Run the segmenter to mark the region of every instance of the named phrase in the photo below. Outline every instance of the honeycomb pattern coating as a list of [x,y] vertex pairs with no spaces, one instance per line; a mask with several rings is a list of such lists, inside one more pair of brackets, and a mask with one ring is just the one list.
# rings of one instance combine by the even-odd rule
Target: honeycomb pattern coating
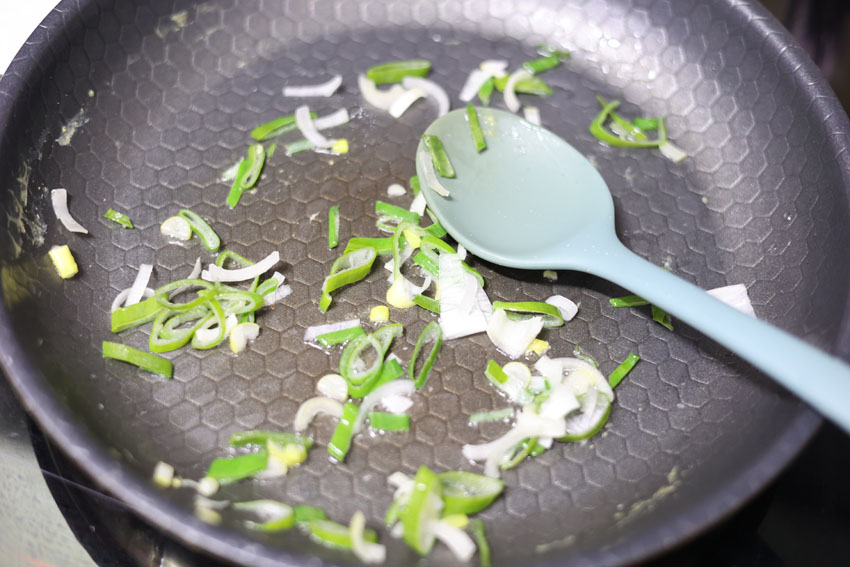
[[[236,430],[289,427],[298,404],[313,395],[316,378],[333,369],[339,352],[324,353],[301,342],[305,326],[361,316],[385,297],[385,273],[377,269],[361,284],[339,291],[327,316],[317,311],[318,288],[337,252],[326,249],[326,212],[331,203],[340,205],[343,235],[375,235],[373,201],[414,173],[413,155],[419,133],[434,117],[432,106],[421,102],[397,122],[365,105],[356,89],[356,74],[380,61],[424,56],[434,62],[433,79],[446,87],[454,102],[467,72],[484,58],[506,58],[513,67],[534,56],[534,46],[543,41],[572,50],[572,60],[544,76],[556,92],[549,98],[523,100],[540,108],[544,123],[591,158],[615,196],[619,235],[636,252],[705,288],[740,282],[747,284],[758,315],[826,347],[833,343],[844,319],[848,280],[838,263],[848,241],[845,118],[812,70],[767,15],[743,1],[630,0],[507,3],[499,0],[391,2],[153,1],[65,1],[33,39],[33,61],[18,60],[0,84],[0,114],[9,120],[0,138],[2,194],[2,293],[15,331],[49,384],[49,391],[100,449],[115,454],[140,483],[159,459],[173,464],[184,476],[198,478]],[[812,417],[799,403],[723,350],[681,324],[673,334],[651,323],[646,310],[611,310],[606,299],[624,292],[592,276],[562,272],[558,282],[473,261],[486,278],[491,300],[535,300],[558,292],[582,304],[578,318],[561,329],[544,332],[556,355],[569,355],[577,344],[609,372],[631,351],[644,359],[624,383],[605,433],[584,444],[558,445],[544,455],[505,474],[507,493],[485,513],[496,565],[615,563],[657,552],[719,517],[768,479],[814,427]],[[213,259],[195,242],[180,247],[162,240],[157,224],[185,206],[212,222],[227,248],[255,259],[279,249],[293,294],[261,315],[262,336],[238,358],[225,350],[174,353],[175,379],[166,382],[100,358],[100,341],[108,338],[108,306],[115,293],[131,283],[139,263],[154,263],[154,286],[185,276],[196,258]],[[412,474],[419,465],[478,470],[460,457],[460,445],[493,439],[506,429],[504,424],[467,425],[467,414],[505,405],[482,375],[488,357],[504,361],[483,336],[446,343],[428,385],[416,396],[410,433],[358,436],[344,466],[329,464],[324,449],[334,426],[323,418],[310,430],[318,442],[307,463],[281,481],[241,483],[222,492],[229,499],[271,498],[320,505],[341,522],[361,508],[376,528],[391,500],[385,479],[395,469]],[[355,119],[332,134],[352,141],[347,156],[274,154],[257,186],[233,211],[222,205],[229,187],[218,176],[244,153],[251,127],[293,110],[301,102],[280,97],[283,85],[317,82],[342,72],[345,86],[334,98],[308,101],[321,115],[344,105]],[[245,534],[230,516],[223,531],[192,523],[184,494],[166,508],[186,529],[159,518],[154,521],[190,543],[249,565],[294,564],[305,553],[313,565],[352,564],[352,557],[316,546],[295,532],[271,539]],[[586,132],[598,95],[623,99],[623,114],[666,115],[671,137],[692,156],[676,166],[655,153],[602,147]],[[65,233],[53,220],[46,193],[57,185],[69,188],[71,210],[92,232],[87,238]],[[79,278],[59,282],[44,255],[50,244],[69,243],[81,267]],[[391,312],[407,331],[392,350],[408,361],[417,334],[433,316],[423,311]],[[138,229],[125,231],[100,219],[109,205],[128,213]],[[413,552],[386,537],[392,566],[419,562]],[[146,329],[122,334],[123,343],[144,347]],[[54,141],[82,110],[69,145]],[[426,564],[454,565],[445,549],[438,548]]]

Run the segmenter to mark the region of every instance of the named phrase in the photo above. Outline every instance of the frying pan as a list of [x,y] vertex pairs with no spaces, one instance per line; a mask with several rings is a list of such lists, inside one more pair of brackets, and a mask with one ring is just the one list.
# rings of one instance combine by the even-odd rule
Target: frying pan
[[[352,565],[353,556],[321,548],[296,531],[271,538],[247,533],[228,514],[219,528],[195,520],[187,491],[159,492],[148,481],[155,461],[168,461],[186,478],[200,478],[211,459],[225,454],[229,434],[251,428],[289,429],[298,404],[312,395],[315,379],[334,368],[337,357],[302,344],[305,326],[359,316],[384,299],[385,277],[378,269],[363,283],[340,292],[326,316],[317,310],[319,284],[337,253],[327,249],[323,219],[330,204],[340,204],[344,235],[375,235],[372,202],[414,173],[413,156],[419,134],[434,117],[432,106],[421,103],[397,122],[367,106],[356,91],[356,74],[380,61],[424,56],[434,62],[433,78],[456,96],[467,72],[485,58],[506,58],[516,67],[543,41],[572,50],[572,61],[546,75],[556,94],[526,102],[538,105],[546,125],[593,159],[615,195],[619,235],[630,248],[705,288],[746,283],[759,316],[847,359],[848,270],[845,255],[849,242],[847,118],[817,70],[779,24],[754,2],[664,0],[403,2],[313,2],[66,0],[44,20],[0,82],[0,269],[3,303],[0,318],[3,369],[39,425],[96,481],[159,528],[193,547],[243,565]],[[487,279],[490,299],[540,299],[559,292],[582,304],[576,321],[546,335],[556,356],[570,355],[577,344],[608,373],[632,350],[643,360],[617,392],[617,401],[605,432],[585,444],[563,444],[505,474],[506,494],[484,513],[498,565],[608,565],[631,563],[662,553],[728,515],[773,478],[810,437],[820,420],[800,402],[745,364],[682,324],[669,333],[640,310],[611,310],[606,299],[624,291],[590,276],[562,272],[557,281],[472,261]],[[174,353],[175,378],[167,382],[101,358],[100,341],[110,338],[107,309],[116,292],[129,285],[140,262],[155,264],[154,286],[185,276],[196,258],[212,259],[199,245],[175,246],[159,236],[158,224],[184,206],[210,220],[226,247],[256,260],[279,249],[293,294],[261,315],[261,337],[238,358],[219,350]],[[333,424],[320,420],[312,432],[318,443],[308,462],[281,481],[239,483],[220,494],[233,501],[262,497],[323,506],[332,519],[345,522],[360,508],[376,528],[392,498],[385,477],[395,470],[475,468],[460,457],[461,444],[496,438],[505,424],[467,425],[469,413],[505,405],[482,376],[487,358],[501,359],[483,335],[446,343],[427,386],[415,399],[410,433],[358,437],[344,465],[331,465],[323,454]],[[223,205],[228,188],[218,176],[246,150],[250,128],[293,110],[298,102],[280,97],[283,85],[316,83],[342,72],[345,88],[332,99],[310,101],[320,114],[343,106],[353,110],[354,120],[333,133],[352,142],[345,157],[306,153],[273,157],[258,188],[232,211]],[[666,116],[672,139],[692,156],[674,165],[654,153],[601,147],[587,132],[599,95],[624,100],[624,113]],[[68,188],[72,213],[92,232],[88,237],[68,234],[49,211],[49,188]],[[51,245],[69,243],[82,270],[75,279],[59,281],[45,255]],[[404,361],[430,314],[413,310],[392,312],[407,332],[395,350]],[[123,231],[100,219],[108,206],[127,211],[137,228]],[[414,553],[385,534],[392,566],[419,562]],[[454,565],[446,549],[437,549],[425,564]],[[145,331],[132,331],[117,340],[144,347]]]

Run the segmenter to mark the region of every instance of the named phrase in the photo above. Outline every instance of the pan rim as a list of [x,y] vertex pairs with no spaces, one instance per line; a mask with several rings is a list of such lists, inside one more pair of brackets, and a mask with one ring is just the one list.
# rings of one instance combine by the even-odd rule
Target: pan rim
[[[116,461],[102,448],[92,444],[84,429],[48,391],[44,378],[29,359],[25,348],[15,334],[9,312],[4,307],[0,312],[0,341],[5,347],[0,354],[0,366],[28,412],[60,449],[106,492],[117,496],[146,521],[188,545],[229,561],[257,565],[292,566],[325,562],[261,544],[245,545],[246,539],[235,532],[205,524],[158,492],[123,463]],[[689,519],[700,517],[700,521],[680,521],[657,525],[643,532],[640,536],[574,559],[577,564],[602,565],[639,562],[664,553],[696,537],[729,516],[753,498],[787,467],[815,433],[821,421],[819,415],[802,405],[792,421],[764,452],[761,460],[736,471],[726,488],[727,498],[714,500],[706,496],[690,508]],[[812,85],[817,99],[812,112],[824,121],[833,146],[837,137],[846,140],[850,124],[836,97],[813,63],[786,30],[762,6],[751,0],[720,0],[737,17],[749,20],[786,65],[790,65]],[[93,0],[63,0],[43,21],[21,49],[0,81],[0,126],[8,123],[21,86],[29,75],[38,75],[37,62],[48,54],[54,38],[70,27],[75,16],[93,4]],[[845,314],[831,349],[846,360],[850,359],[850,318],[845,304]],[[844,173],[845,189],[850,186],[850,151],[836,156]]]

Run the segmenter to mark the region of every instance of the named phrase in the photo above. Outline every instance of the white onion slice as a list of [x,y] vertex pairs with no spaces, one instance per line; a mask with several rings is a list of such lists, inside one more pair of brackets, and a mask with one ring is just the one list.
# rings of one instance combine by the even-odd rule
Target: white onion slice
[[356,434],[360,432],[367,417],[369,412],[380,403],[383,398],[387,396],[404,395],[411,395],[415,390],[415,385],[413,381],[405,379],[399,379],[385,384],[375,389],[363,399],[358,415],[353,427],[353,433]]
[[546,303],[554,306],[559,310],[565,322],[573,319],[577,313],[578,307],[572,300],[560,295],[554,295],[545,300]]
[[387,195],[390,197],[396,197],[405,195],[407,191],[402,185],[396,183],[390,184],[387,189]]
[[503,309],[497,309],[488,324],[486,330],[488,336],[493,344],[507,355],[514,359],[521,357],[528,349],[530,344],[543,328],[543,317],[532,317],[527,319],[514,321],[508,318]]
[[331,97],[342,84],[342,76],[337,74],[324,83],[313,85],[285,86],[282,91],[283,97]]
[[523,108],[523,115],[526,120],[531,123],[537,125],[541,125],[541,117],[540,112],[538,107],[532,106],[527,106]]
[[342,108],[328,115],[316,118],[313,122],[313,124],[317,130],[329,129],[346,124],[350,121],[350,116],[348,111],[346,108]]
[[282,299],[288,296],[293,292],[290,286],[284,284],[285,278],[281,273],[276,271],[272,276],[278,283],[277,288],[272,292],[268,294],[264,297],[264,305],[268,306],[273,305]]
[[500,78],[506,76],[509,63],[507,60],[484,60],[479,66],[481,70],[496,78]]
[[[111,306],[110,311],[113,312],[122,307],[127,299],[131,288],[126,288],[118,293],[114,299]],[[155,290],[150,288],[146,288],[143,292],[143,298],[147,299],[151,297],[155,294]]]
[[420,190],[420,193],[416,195],[410,205],[409,210],[418,214],[423,215],[427,206],[427,203],[425,199],[424,195]]
[[487,327],[489,300],[475,278],[466,271],[456,254],[440,254],[438,260],[439,269],[438,286],[440,293],[440,311],[439,322],[445,341],[485,331]]
[[547,399],[541,404],[539,412],[540,417],[544,419],[563,419],[569,414],[578,409],[580,405],[575,395],[570,387],[565,384],[554,384]]
[[318,379],[316,386],[317,392],[323,396],[341,402],[345,402],[348,398],[348,385],[344,378],[337,374],[328,374]]
[[396,414],[403,414],[413,405],[413,401],[409,398],[401,395],[387,395],[380,401],[380,405],[386,409],[389,413]]
[[395,84],[387,90],[379,90],[373,81],[362,74],[358,76],[358,86],[363,97],[369,104],[382,110],[388,110],[396,99],[404,93],[406,89],[399,84]]
[[386,546],[364,540],[365,518],[363,512],[359,510],[352,516],[349,527],[349,535],[353,553],[359,560],[365,563],[383,563],[386,558]]
[[198,256],[191,272],[187,277],[187,279],[195,279],[199,278],[202,271],[202,265],[201,258]]
[[305,430],[316,416],[320,414],[326,414],[338,419],[342,416],[343,410],[343,404],[339,401],[326,397],[314,397],[303,402],[299,407],[294,418],[294,428],[297,433]]
[[259,336],[260,328],[258,324],[250,322],[242,322],[228,329],[226,325],[225,334],[229,336],[231,349],[234,354],[238,354],[245,350],[249,342],[254,340]]
[[360,325],[361,322],[359,318],[333,323],[312,326],[307,328],[304,335],[303,340],[308,343],[315,341],[316,337],[323,334],[346,329]]
[[467,256],[467,251],[466,249],[463,245],[459,244],[457,246],[457,255],[460,260],[466,260]]
[[532,74],[524,69],[518,69],[511,74],[505,86],[503,94],[505,104],[511,112],[516,112],[520,109],[521,104],[515,92],[515,86],[519,81],[532,78]]
[[428,523],[427,529],[431,530],[435,537],[447,546],[457,559],[464,562],[469,561],[476,551],[476,546],[474,542],[466,532],[454,526],[443,520],[433,520]]
[[395,118],[400,118],[409,108],[416,101],[427,96],[426,91],[420,88],[411,88],[406,90],[394,100],[388,110],[389,114]]
[[143,296],[152,273],[153,266],[149,264],[141,264],[133,284],[130,288],[124,306],[129,306],[139,303]]
[[755,312],[748,296],[747,287],[743,284],[732,284],[734,285],[725,286],[713,289],[707,291],[708,294],[748,315],[755,317]]
[[579,368],[570,372],[564,381],[572,390],[579,401],[583,402],[582,398],[592,390],[603,396],[609,402],[613,402],[614,398],[614,394],[606,378],[592,365],[588,368]]
[[88,230],[84,227],[72,217],[69,211],[67,203],[67,191],[63,188],[59,188],[51,191],[51,197],[53,209],[56,216],[66,229],[72,232],[79,233],[88,234]]
[[438,106],[438,117],[442,116],[448,112],[450,108],[450,101],[446,92],[442,87],[432,80],[419,77],[413,77],[409,76],[403,78],[402,83],[403,87],[407,89],[412,89],[417,88],[421,89],[426,93],[428,97],[434,99]]
[[[210,345],[216,341],[220,334],[220,330],[217,325],[210,328],[202,328],[197,330],[193,336],[193,346],[201,347]],[[234,314],[230,314],[225,320],[225,326],[223,338],[227,338],[231,331],[237,324],[238,320]]]
[[424,184],[436,193],[444,197],[449,197],[450,193],[440,182],[437,177],[429,152],[423,147],[418,150],[416,158],[419,170],[423,172],[424,178]]
[[689,156],[686,152],[669,141],[666,141],[659,145],[659,150],[666,158],[675,163],[679,163]]
[[167,237],[180,241],[187,241],[191,239],[192,235],[192,228],[190,224],[185,218],[178,216],[172,216],[163,221],[160,228],[161,233]]
[[295,115],[296,125],[306,139],[312,143],[314,147],[325,148],[331,146],[333,142],[319,133],[312,120],[308,105],[303,105],[296,108]]
[[211,264],[201,273],[201,279],[213,282],[239,282],[249,280],[261,275],[276,265],[280,260],[280,255],[278,251],[272,251],[268,256],[252,265],[243,268],[233,269],[227,269]]
[[462,102],[469,102],[473,99],[484,84],[492,75],[484,70],[478,69],[474,69],[469,74],[460,92],[459,97]]

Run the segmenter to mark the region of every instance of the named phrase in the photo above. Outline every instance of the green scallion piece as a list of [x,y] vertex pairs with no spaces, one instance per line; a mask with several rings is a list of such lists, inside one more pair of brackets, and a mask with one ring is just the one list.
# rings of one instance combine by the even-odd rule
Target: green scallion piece
[[422,59],[413,59],[411,60],[405,60],[389,62],[374,66],[367,70],[366,77],[371,80],[377,85],[400,82],[403,78],[408,76],[421,77],[427,76],[431,69],[431,65],[430,61]]
[[359,281],[367,276],[377,255],[375,248],[371,247],[365,247],[345,254],[334,261],[329,274],[325,279],[323,283],[319,307],[322,312],[326,312],[332,301],[330,293],[346,285]]
[[507,461],[500,464],[500,468],[503,470],[509,470],[515,467],[528,457],[532,449],[537,444],[537,438],[527,438],[520,443],[517,448],[514,449],[514,455]]
[[442,498],[445,505],[442,511],[442,515],[463,514],[471,515],[486,509],[504,491],[504,482],[499,479],[464,471],[445,471],[437,476],[441,485]]
[[234,433],[229,440],[229,445],[234,446],[256,445],[265,447],[270,441],[282,446],[291,445],[300,445],[309,450],[313,444],[313,440],[309,437],[293,433],[262,430],[252,430],[248,431]]
[[316,336],[316,339],[318,343],[325,347],[330,347],[339,344],[345,343],[353,339],[365,334],[365,332],[361,326],[357,325],[349,328],[333,331]]
[[301,152],[310,150],[314,149],[313,143],[306,139],[302,139],[290,143],[286,143],[284,147],[286,154],[290,156]]
[[[253,129],[250,134],[253,139],[260,142],[276,137],[282,134],[297,129],[294,115],[290,115],[281,117],[261,125]],[[310,112],[310,116],[315,119],[317,116],[314,112]]]
[[469,422],[471,424],[495,421],[498,421],[510,418],[515,414],[515,409],[510,407],[497,410],[475,413],[470,415]]
[[653,131],[658,129],[659,125],[659,120],[655,119],[640,117],[636,117],[631,124],[642,131]]
[[497,362],[492,359],[488,361],[485,371],[485,376],[495,385],[501,389],[501,386],[507,382],[509,378],[508,376]]
[[440,314],[440,304],[438,300],[419,294],[412,299],[413,303],[433,313]]
[[339,206],[335,205],[330,207],[328,215],[329,222],[328,235],[328,245],[329,249],[337,248],[339,241]]
[[428,134],[423,134],[422,139],[430,154],[435,171],[440,176],[446,178],[455,178],[455,172],[443,145],[441,141],[437,136]]
[[346,254],[360,249],[370,247],[375,249],[377,254],[383,256],[392,255],[393,250],[392,245],[392,237],[373,238],[363,237],[355,237],[349,239],[349,240],[344,251]]
[[397,338],[403,335],[403,325],[395,323],[390,323],[385,325],[384,325],[372,333],[372,334],[382,347],[381,355],[384,356],[391,346],[393,339]]
[[426,555],[431,551],[435,538],[433,531],[430,527],[431,523],[439,518],[439,514],[442,501],[442,489],[440,480],[437,475],[426,466],[420,466],[414,479],[413,489],[410,495],[406,508],[401,516],[403,527],[403,535],[405,542],[421,555]]
[[118,343],[107,341],[102,341],[102,351],[103,357],[121,361],[131,364],[149,372],[161,375],[167,378],[171,378],[173,374],[173,366],[171,361],[159,356],[141,350],[136,348]]
[[561,58],[556,55],[550,55],[542,57],[533,60],[527,61],[522,65],[522,68],[533,74],[537,74],[549,70],[558,66],[561,64]]
[[559,57],[563,61],[571,58],[571,54],[570,52],[558,49],[545,44],[541,44],[537,46],[537,50],[539,54],[547,56],[552,55]]
[[119,333],[145,324],[155,319],[162,307],[156,300],[154,296],[138,303],[125,307],[119,308],[111,313],[111,329],[113,333]]
[[128,229],[133,229],[134,226],[130,218],[125,214],[117,211],[111,208],[110,207],[104,215],[104,217]]
[[330,455],[338,461],[343,462],[351,445],[353,434],[353,427],[359,413],[359,407],[351,402],[347,402],[344,406],[343,413],[332,436],[327,448]]
[[[352,549],[352,545],[349,527],[326,519],[314,519],[309,522],[309,531],[311,539],[321,544],[331,548],[348,550]],[[378,540],[376,531],[367,528],[364,531],[364,540],[375,544]]]
[[420,250],[413,258],[413,262],[433,276],[438,276],[439,270],[437,260],[430,255]]
[[294,520],[296,525],[306,524],[314,520],[326,520],[328,515],[320,508],[308,505],[300,505],[293,508],[294,514]]
[[400,431],[408,431],[410,428],[410,417],[406,414],[395,414],[375,411],[369,412],[370,427],[374,429],[393,432]]
[[380,373],[372,388],[374,390],[385,384],[390,382],[402,376],[404,372],[403,368],[396,358],[390,358],[385,360]]
[[271,533],[288,530],[295,524],[294,517],[294,512],[292,507],[284,503],[268,499],[247,501],[233,503],[233,509],[239,511],[252,513],[266,520],[262,522],[257,522],[250,520],[244,521],[244,525],[248,528],[253,530]]
[[226,203],[231,209],[235,207],[241,198],[243,191],[241,180],[247,170],[248,165],[247,160],[243,158],[238,163],[237,171],[234,177],[230,190],[226,199]]
[[675,330],[674,329],[672,323],[672,319],[669,313],[659,307],[652,305],[651,308],[652,319],[666,328],[671,331]]
[[613,307],[617,308],[641,306],[647,305],[650,303],[638,295],[630,295],[621,297],[609,299],[609,304]]
[[399,222],[408,222],[414,224],[418,224],[420,220],[420,216],[418,213],[378,200],[375,203],[375,212],[382,217],[388,217]]
[[[619,107],[620,101],[616,100],[609,102],[605,101],[602,97],[597,96],[597,99],[602,106],[602,110],[599,112],[590,125],[589,130],[593,136],[605,143],[614,147],[657,147],[666,141],[666,130],[664,124],[663,119],[658,119],[657,127],[658,133],[657,138],[653,139],[631,139],[627,137],[619,136],[605,128],[605,124],[609,118],[614,119],[614,110]],[[628,134],[628,129],[621,123],[621,127],[626,128],[626,134]],[[622,119],[623,123],[631,125]]]
[[[339,374],[347,381],[349,388],[349,394],[353,397],[358,398],[367,395],[372,389],[381,372],[384,351],[382,343],[372,334],[359,336],[351,340],[343,351],[339,363]],[[365,362],[366,355],[370,350],[374,352],[369,363]]]
[[[515,92],[522,94],[527,94],[539,96],[549,96],[553,94],[551,87],[543,80],[537,76],[533,76],[530,78],[521,80],[516,83],[515,88]],[[499,92],[503,92],[508,80],[507,76],[493,80],[495,87]]]
[[276,150],[277,146],[276,142],[269,145],[266,150],[266,160],[271,159],[274,154]]
[[495,87],[495,82],[493,77],[489,77],[483,84],[479,89],[477,95],[479,99],[484,106],[489,106],[490,101],[493,91]]
[[[442,329],[436,321],[431,321],[425,327],[417,339],[408,369],[409,378],[414,381],[416,389],[421,389],[424,385],[431,370],[437,358],[442,342]],[[416,367],[422,352],[429,343],[431,348],[424,357],[420,370],[416,373]]]
[[580,346],[576,345],[573,351],[573,356],[582,360],[593,366],[594,368],[598,368],[598,364],[595,359],[585,352]]
[[558,327],[564,324],[563,316],[560,311],[556,306],[543,302],[509,302],[495,301],[493,304],[493,309],[504,309],[510,319],[521,320],[537,316],[542,316],[544,327],[549,328]]
[[190,224],[192,231],[198,235],[205,247],[209,250],[214,252],[219,250],[220,244],[220,239],[210,225],[198,215],[190,210],[186,209],[181,209],[178,214]]
[[227,484],[251,477],[265,470],[268,464],[268,453],[266,449],[261,449],[256,452],[229,458],[218,458],[212,461],[205,476],[216,479],[221,484]]
[[419,181],[418,176],[412,176],[409,180],[409,184],[413,193],[414,197],[418,195],[421,189],[421,186]]
[[609,375],[609,385],[614,389],[626,376],[634,367],[640,359],[640,357],[634,353],[630,353],[626,359]]
[[[161,310],[154,320],[149,340],[149,351],[156,353],[169,352],[180,348],[188,343],[193,338],[194,332],[214,316],[211,309],[204,304],[182,311],[170,311],[166,309]],[[190,327],[184,327],[187,323]]]
[[467,118],[474,144],[478,153],[484,150],[487,146],[480,124],[477,112],[475,108],[472,104],[468,104],[466,107]]
[[250,146],[247,151],[246,168],[240,176],[238,172],[236,180],[240,183],[242,189],[247,190],[252,189],[256,184],[258,180],[265,162],[265,151],[262,145],[258,143]]
[[476,542],[479,556],[480,567],[491,567],[491,555],[489,543],[486,536],[486,530],[484,522],[480,518],[475,518],[470,521],[470,529]]

